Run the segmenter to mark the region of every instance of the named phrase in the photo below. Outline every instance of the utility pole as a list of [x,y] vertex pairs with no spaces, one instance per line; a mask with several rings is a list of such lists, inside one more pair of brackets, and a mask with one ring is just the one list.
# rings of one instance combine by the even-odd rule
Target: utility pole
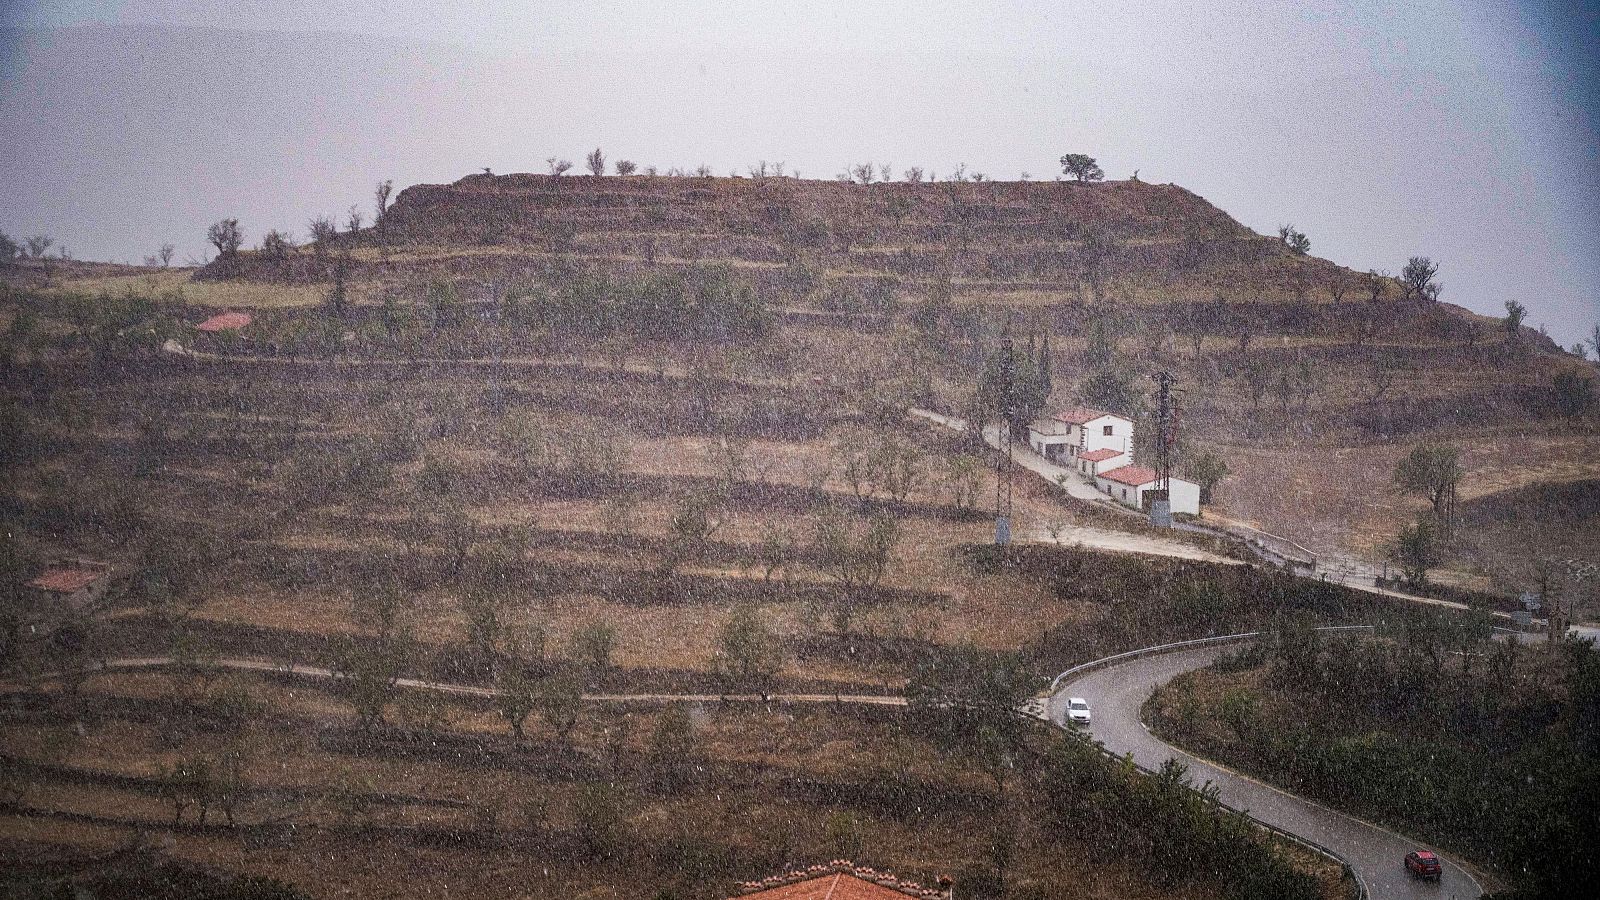
[[998,435],[1002,445],[996,456],[995,543],[1002,546],[1010,543],[1012,506],[1012,445],[1011,424],[1017,413],[1016,362],[1014,348],[1008,329],[1002,337],[998,370],[998,385],[1000,416]]
[[1158,402],[1154,425],[1155,449],[1154,457],[1156,476],[1155,488],[1146,495],[1150,498],[1149,516],[1151,525],[1157,527],[1172,527],[1170,493],[1171,457],[1176,440],[1177,418],[1178,410],[1172,395],[1172,385],[1177,381],[1171,373],[1163,371],[1152,375],[1158,386]]

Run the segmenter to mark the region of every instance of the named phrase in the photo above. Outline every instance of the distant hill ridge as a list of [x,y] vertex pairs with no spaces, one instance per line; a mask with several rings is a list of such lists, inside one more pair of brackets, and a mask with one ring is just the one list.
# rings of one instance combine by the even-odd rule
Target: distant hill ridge
[[[1316,300],[1330,281],[1352,282],[1356,274],[1315,257],[1297,255],[1276,238],[1257,234],[1182,186],[1129,181],[1082,184],[1066,182],[893,182],[868,185],[787,178],[499,175],[475,174],[446,185],[420,184],[403,189],[377,226],[335,239],[344,246],[473,254],[475,274],[492,275],[521,252],[665,264],[715,260],[758,268],[805,259],[838,276],[894,276],[914,280],[948,277],[970,289],[1084,291],[1132,281],[1121,300],[1191,299]],[[213,263],[200,277],[326,279],[331,265],[326,259],[267,260],[246,255]]]

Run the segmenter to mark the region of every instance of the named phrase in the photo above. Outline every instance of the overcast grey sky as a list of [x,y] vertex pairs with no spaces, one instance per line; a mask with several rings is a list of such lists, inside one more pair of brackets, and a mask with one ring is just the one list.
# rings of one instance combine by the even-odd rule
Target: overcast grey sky
[[1292,221],[1312,236],[1314,253],[1357,268],[1397,269],[1414,253],[1438,260],[1447,299],[1492,315],[1517,298],[1566,345],[1600,319],[1600,142],[1597,138],[1593,9],[1579,2],[1142,2],[714,2],[452,3],[154,0],[7,4],[0,24],[30,28],[109,26],[7,36],[0,44],[1,230],[52,233],[81,257],[138,260],[165,239],[198,256],[206,223],[238,215],[252,240],[273,226],[303,232],[307,218],[367,201],[374,180],[444,182],[489,165],[497,172],[539,171],[550,154],[577,160],[591,147],[660,167],[710,164],[720,175],[766,158],[822,179],[865,159],[949,172],[958,162],[996,178],[1052,177],[1064,151],[1097,155],[1110,177],[1182,183],[1263,233]]

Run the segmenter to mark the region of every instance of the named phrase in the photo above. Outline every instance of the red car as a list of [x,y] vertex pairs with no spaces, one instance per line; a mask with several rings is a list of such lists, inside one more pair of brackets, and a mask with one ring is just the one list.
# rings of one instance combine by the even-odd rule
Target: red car
[[1442,873],[1442,869],[1440,861],[1436,855],[1429,851],[1418,850],[1408,853],[1405,858],[1405,867],[1409,874],[1417,878],[1436,881],[1440,880]]

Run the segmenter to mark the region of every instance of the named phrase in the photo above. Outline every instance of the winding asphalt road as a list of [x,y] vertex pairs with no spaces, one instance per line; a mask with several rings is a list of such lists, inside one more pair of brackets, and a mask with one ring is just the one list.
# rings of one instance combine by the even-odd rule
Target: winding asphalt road
[[[1156,688],[1180,674],[1207,666],[1230,646],[1214,645],[1185,651],[1135,658],[1088,672],[1062,684],[1044,709],[1049,721],[1061,725],[1067,696],[1085,696],[1093,706],[1092,736],[1117,755],[1131,754],[1136,763],[1154,770],[1171,757],[1183,762],[1197,785],[1209,781],[1218,787],[1220,800],[1272,826],[1333,850],[1350,863],[1374,900],[1465,900],[1481,896],[1481,888],[1472,876],[1446,859],[1444,877],[1438,885],[1414,881],[1402,869],[1404,853],[1422,846],[1391,832],[1191,756],[1157,739],[1142,726],[1139,710]],[[784,694],[598,694],[583,694],[584,701],[601,703],[720,702],[769,702],[834,703],[905,706],[905,697],[888,695]],[[338,679],[344,676],[327,668],[243,658],[215,660],[215,668],[283,674],[313,679]],[[500,694],[495,688],[405,678],[396,683],[401,687],[488,698]],[[174,664],[168,656],[113,659],[91,669],[100,672],[154,669]]]
[[1154,770],[1171,757],[1185,764],[1196,785],[1209,781],[1218,787],[1220,801],[1247,812],[1260,821],[1333,850],[1347,860],[1366,885],[1372,900],[1466,900],[1483,894],[1477,881],[1457,865],[1445,859],[1443,878],[1436,884],[1412,880],[1402,866],[1407,851],[1427,848],[1390,831],[1285,792],[1183,752],[1148,733],[1140,719],[1140,709],[1156,688],[1181,674],[1204,667],[1233,646],[1211,646],[1178,652],[1140,657],[1085,673],[1066,683],[1050,699],[1048,712],[1051,722],[1062,723],[1067,696],[1083,696],[1092,705],[1091,735],[1117,755],[1131,754],[1136,763]]

